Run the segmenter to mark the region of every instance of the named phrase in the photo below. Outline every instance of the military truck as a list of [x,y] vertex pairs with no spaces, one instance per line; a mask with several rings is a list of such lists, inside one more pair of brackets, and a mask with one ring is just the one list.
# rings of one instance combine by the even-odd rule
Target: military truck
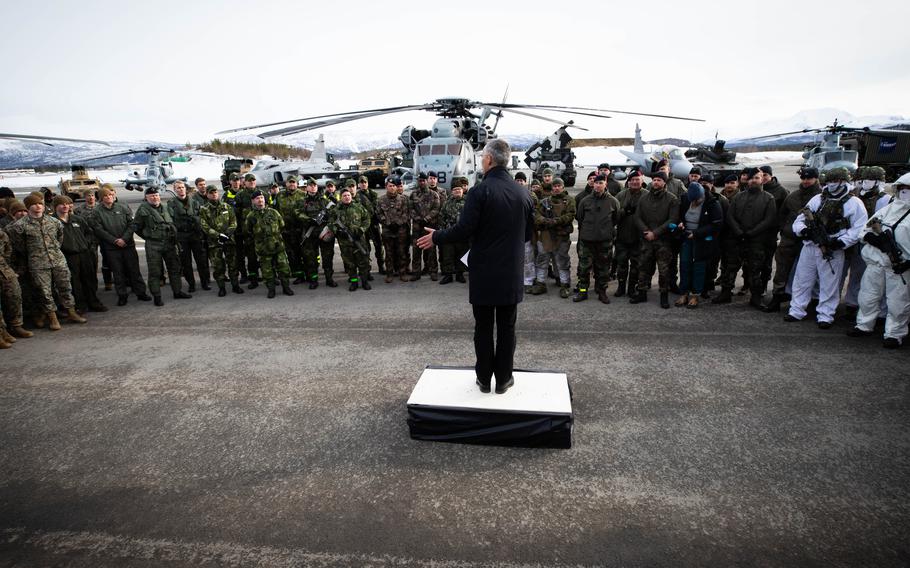
[[893,181],[910,170],[910,129],[905,133],[891,133],[885,134],[859,131],[843,134],[841,138],[841,143],[845,149],[858,152],[858,166],[880,166],[886,171],[886,181]]
[[385,185],[385,179],[392,173],[395,168],[401,167],[402,161],[400,157],[396,156],[390,156],[386,157],[370,157],[359,161],[357,168],[369,181],[369,187],[374,188],[383,188]]
[[221,177],[222,189],[229,187],[229,176],[234,173],[240,174],[241,176],[249,172],[253,167],[253,160],[248,158],[228,158],[223,163],[223,169]]
[[71,179],[63,179],[62,177],[58,183],[59,194],[67,196],[75,201],[80,200],[84,200],[87,193],[94,193],[101,189],[101,180],[97,178],[90,178],[84,165],[71,165]]

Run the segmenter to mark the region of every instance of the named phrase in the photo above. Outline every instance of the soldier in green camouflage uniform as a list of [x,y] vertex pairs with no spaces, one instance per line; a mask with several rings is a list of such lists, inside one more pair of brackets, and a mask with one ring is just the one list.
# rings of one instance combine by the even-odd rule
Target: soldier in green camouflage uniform
[[335,209],[331,226],[337,236],[343,262],[349,278],[349,291],[355,291],[360,285],[365,290],[370,290],[371,286],[367,278],[370,270],[370,262],[364,246],[366,232],[369,228],[370,214],[363,206],[355,202],[350,187],[345,187],[340,194],[340,205]]
[[234,238],[237,232],[236,216],[233,207],[219,200],[219,189],[213,185],[209,185],[206,190],[209,201],[200,211],[200,222],[208,240],[211,244],[209,248],[209,259],[215,281],[219,289],[218,296],[223,298],[226,294],[225,280],[227,276],[230,280],[233,292],[239,294],[245,293],[239,284],[236,252]]
[[304,192],[298,189],[298,180],[296,176],[289,176],[285,183],[285,189],[276,196],[272,205],[282,214],[284,225],[282,236],[292,275],[295,279],[293,284],[299,284],[306,281],[306,274],[303,267],[302,258],[302,232],[298,211],[305,197]]
[[362,243],[366,252],[366,267],[367,269],[365,277],[367,281],[372,281],[370,254],[370,236],[373,229],[373,220],[375,217],[375,204],[370,199],[368,193],[362,193],[353,179],[348,179],[345,183],[345,188],[351,191],[352,201],[360,205],[367,213],[369,221],[369,226],[367,229]]
[[283,217],[279,211],[265,206],[265,195],[257,189],[252,195],[252,208],[249,212],[246,219],[246,234],[252,238],[256,254],[261,264],[262,274],[268,290],[267,298],[275,298],[276,291],[275,272],[279,276],[283,294],[290,296],[295,294],[290,287],[290,267],[282,236],[284,225]]
[[403,187],[400,177],[390,177],[386,183],[386,193],[378,199],[378,214],[382,227],[382,235],[385,252],[386,267],[385,282],[391,284],[394,273],[398,273],[402,281],[409,281],[408,275],[410,246],[410,201],[403,194]]
[[599,301],[605,304],[611,303],[606,292],[610,272],[614,231],[619,215],[619,202],[607,192],[607,175],[600,174],[594,178],[593,193],[579,201],[576,213],[579,229],[579,242],[584,242],[584,246],[580,250],[577,273],[577,291],[573,299],[574,303],[586,300],[590,277],[593,270],[595,288]]
[[188,194],[185,183],[180,180],[173,182],[173,188],[176,198],[169,200],[166,206],[174,222],[177,232],[178,251],[184,279],[188,282],[188,289],[190,293],[194,292],[196,283],[193,268],[194,259],[199,274],[201,289],[210,291],[210,270],[205,243],[205,236],[201,227],[199,218],[200,204]]
[[1,320],[5,318],[8,323],[9,331],[13,336],[24,338],[31,337],[33,334],[23,328],[22,299],[22,293],[17,275],[11,264],[12,246],[9,238],[5,230],[0,230],[0,295],[3,304]]
[[[62,224],[57,219],[45,214],[44,199],[38,194],[33,193],[23,200],[29,214],[4,228],[10,239],[13,250],[27,260],[28,270],[40,308],[49,321],[50,329],[55,331],[61,329],[56,314],[55,293],[68,313],[67,320],[78,323],[83,323],[87,321],[76,313],[74,299],[71,290],[71,275],[60,247],[63,237]],[[39,327],[43,326],[44,318],[40,316],[36,321]]]
[[618,286],[614,296],[621,297],[628,292],[630,296],[635,294],[639,275],[639,268],[642,234],[635,221],[635,216],[640,199],[649,192],[643,188],[643,176],[640,170],[634,170],[628,178],[628,187],[619,192],[616,197],[619,203],[619,215],[615,245],[615,258],[617,269]]
[[561,298],[569,298],[570,274],[570,265],[569,248],[576,210],[575,201],[565,192],[563,179],[555,176],[550,185],[550,192],[543,185],[540,200],[535,211],[535,224],[540,232],[536,262],[536,280],[532,288],[532,295],[547,293],[546,278],[549,264],[554,260],[558,271]]
[[364,176],[359,176],[357,183],[357,197],[366,196],[370,204],[371,219],[371,223],[368,235],[368,245],[371,244],[376,258],[379,274],[385,274],[385,270],[384,253],[378,213],[378,201],[379,197],[376,191],[369,187],[369,182],[368,178]]
[[[454,279],[461,283],[467,282],[463,274],[467,268],[460,260],[468,250],[470,245],[467,240],[455,243],[447,243],[440,246],[440,262],[443,275],[439,282],[444,285],[452,282],[454,273]],[[450,194],[442,206],[440,213],[440,229],[454,228],[465,205],[464,193],[468,186],[467,178],[457,177],[452,180],[452,188]]]
[[318,191],[318,187],[314,179],[309,178],[307,183],[306,194],[297,210],[297,214],[303,234],[302,255],[302,265],[309,284],[309,289],[316,289],[318,285],[318,264],[320,256],[327,286],[336,288],[337,284],[333,278],[334,238],[324,240],[320,238],[320,234],[331,218],[330,212],[335,203],[322,193]]
[[441,200],[438,192],[428,189],[426,175],[420,174],[421,178],[418,183],[418,188],[413,191],[409,197],[412,229],[411,233],[412,241],[412,268],[411,281],[419,280],[421,276],[421,265],[422,261],[432,281],[436,281],[438,277],[438,263],[435,246],[423,251],[416,245],[416,240],[425,234],[424,228],[438,228]]
[[647,291],[655,269],[655,263],[657,268],[661,308],[669,309],[668,299],[673,251],[669,224],[678,224],[679,212],[679,200],[667,191],[667,175],[663,172],[655,172],[652,176],[652,182],[647,193],[640,198],[635,214],[635,223],[639,231],[643,235],[639,263],[639,278],[636,294],[630,296],[630,303],[639,303],[647,301]]
[[251,236],[246,231],[245,217],[252,207],[252,195],[256,188],[256,177],[252,174],[245,174],[243,182],[243,188],[237,196],[235,207],[235,212],[237,219],[239,232],[243,237],[237,241],[237,246],[240,253],[240,263],[241,273],[243,273],[244,261],[246,264],[246,273],[250,282],[246,288],[251,289],[258,288],[260,264],[255,251],[255,245]]
[[160,198],[157,188],[151,187],[145,191],[146,201],[141,204],[134,217],[132,226],[133,232],[145,240],[145,249],[148,268],[148,287],[152,294],[156,306],[163,306],[160,288],[164,268],[166,264],[174,299],[189,299],[190,295],[182,291],[181,268],[177,251],[176,230],[168,209],[161,205]]
[[239,229],[234,236],[234,248],[236,256],[236,261],[235,263],[238,268],[240,276],[239,281],[241,284],[248,281],[248,273],[247,271],[243,232],[240,224],[241,220],[240,216],[241,210],[246,200],[240,196],[243,189],[241,186],[241,176],[236,173],[229,174],[229,183],[222,198],[223,201],[234,209]]

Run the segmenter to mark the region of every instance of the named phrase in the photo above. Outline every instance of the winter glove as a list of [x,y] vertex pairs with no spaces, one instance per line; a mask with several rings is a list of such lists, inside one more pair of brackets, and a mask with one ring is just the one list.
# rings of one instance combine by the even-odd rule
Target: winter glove
[[875,247],[880,249],[884,246],[883,237],[881,234],[877,234],[872,232],[868,232],[864,237],[864,241],[869,244]]
[[221,246],[230,242],[230,237],[224,233],[220,233],[218,237],[218,242]]

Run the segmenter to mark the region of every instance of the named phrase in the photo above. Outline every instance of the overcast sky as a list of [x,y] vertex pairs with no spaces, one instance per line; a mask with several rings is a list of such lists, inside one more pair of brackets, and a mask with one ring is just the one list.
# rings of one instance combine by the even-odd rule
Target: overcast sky
[[[5,62],[0,97],[0,131],[115,140],[203,141],[211,138],[216,131],[249,124],[369,108],[424,103],[441,97],[458,96],[485,101],[500,101],[508,83],[510,102],[580,106],[698,117],[709,121],[703,126],[661,119],[640,119],[646,136],[697,137],[704,133],[789,116],[802,110],[831,106],[857,115],[910,114],[910,40],[902,28],[910,18],[910,4],[892,0],[716,2],[650,0],[646,2],[499,1],[413,2],[196,1],[151,3],[125,0],[38,1],[4,2],[0,41]],[[398,132],[407,123],[428,129],[434,116],[420,113],[361,122],[357,128]],[[635,120],[578,118],[592,132],[576,136],[630,136]],[[556,125],[510,116],[499,125],[500,133],[550,133]]]

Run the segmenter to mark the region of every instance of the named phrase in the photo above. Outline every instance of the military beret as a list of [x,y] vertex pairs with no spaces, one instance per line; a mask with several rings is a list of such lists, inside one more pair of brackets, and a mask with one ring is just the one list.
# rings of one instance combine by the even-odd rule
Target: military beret
[[773,170],[771,166],[769,165],[759,166],[759,170],[764,173],[771,175],[773,174]]
[[14,192],[8,187],[3,186],[5,187],[0,187],[0,199],[10,198],[14,198],[15,196]]
[[426,180],[428,179],[428,175],[426,173],[422,172],[418,174],[418,179],[421,180]]
[[541,173],[541,175],[554,175],[554,171],[550,168],[545,168]]
[[730,174],[725,177],[724,181],[725,185],[727,183],[734,182],[738,182],[738,176],[735,174]]
[[312,177],[308,177],[306,181],[307,185],[317,185],[316,179]]
[[514,177],[515,180],[522,180],[527,181],[526,173],[522,172],[517,172]]
[[356,187],[356,182],[353,180],[355,179],[347,179],[345,183],[345,186],[346,188],[351,187]]
[[394,185],[399,186],[397,185],[402,185],[402,181],[401,177],[397,176],[391,176],[389,179],[389,183],[391,183]]
[[564,187],[564,182],[561,177],[554,177],[551,183],[552,186],[557,186]]
[[667,159],[662,159],[658,162],[657,167],[659,168],[665,166],[669,166],[669,163]]
[[213,185],[208,185],[206,188],[206,193],[216,193],[219,189],[219,188]]
[[293,175],[291,175],[286,179],[286,183],[292,182],[296,183],[299,181],[298,180],[297,176]]
[[746,175],[750,178],[754,176],[758,173],[760,173],[760,169],[752,167],[754,168],[747,168],[745,171]]
[[702,172],[701,168],[697,166],[694,166],[690,169],[689,174],[697,174],[701,176]]
[[241,176],[237,173],[231,173],[229,177],[230,182],[231,181],[240,180],[241,178]]
[[152,186],[147,188],[144,193],[146,195],[159,194],[159,191],[157,187]]
[[598,165],[598,169],[611,169],[610,165],[607,163],[602,163]]
[[256,181],[256,177],[254,174],[248,173],[243,177],[244,181]]
[[658,178],[665,182],[668,180],[668,175],[664,172],[659,171],[651,174],[652,179],[656,179]]
[[59,205],[69,205],[73,203],[72,199],[66,196],[62,195],[57,195],[59,196],[55,196],[52,202],[53,207],[55,208]]
[[701,184],[709,183],[713,184],[714,182],[714,175],[709,172],[702,174],[700,180],[699,180]]
[[351,188],[355,186],[345,186],[340,190],[340,194],[342,195],[345,193],[352,194],[352,190]]
[[596,177],[598,175],[596,170],[594,171],[593,171],[588,174],[586,179],[589,180],[592,178]]
[[24,205],[27,210],[32,206],[38,204],[44,204],[44,197],[39,193],[30,193],[24,200]]
[[437,172],[433,171],[429,171],[428,173],[427,171],[427,177],[438,177]]
[[799,170],[799,174],[800,178],[805,179],[811,179],[819,177],[819,172],[817,168],[813,167],[805,167]]
[[17,200],[12,202],[9,206],[9,213],[12,215],[20,211],[26,211],[27,207],[20,201]]
[[258,197],[264,197],[264,195],[262,191],[257,189],[258,190],[253,191],[252,194],[251,198],[254,199]]
[[630,173],[628,177],[630,178],[637,177],[642,177],[643,174],[642,174],[641,170],[637,169],[635,169]]
[[359,183],[369,183],[369,181],[367,177],[365,176],[359,176],[358,180],[356,181]]
[[608,177],[602,174],[599,174],[594,177],[594,181],[597,182],[606,182]]

